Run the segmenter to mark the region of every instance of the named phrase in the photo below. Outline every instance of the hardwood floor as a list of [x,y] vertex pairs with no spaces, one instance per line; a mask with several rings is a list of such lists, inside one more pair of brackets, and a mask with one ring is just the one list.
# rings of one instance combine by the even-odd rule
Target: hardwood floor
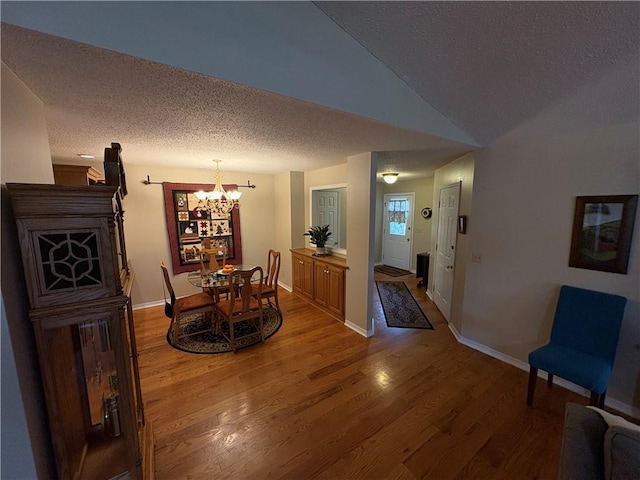
[[241,479],[327,479],[348,478],[377,479],[556,479],[565,404],[568,400],[587,405],[587,399],[556,386],[550,392],[540,378],[533,409],[526,407],[527,373],[456,342],[446,323],[425,292],[417,289],[414,276],[394,278],[376,274],[376,280],[405,280],[436,330],[388,328],[375,292],[375,337],[366,339],[298,297],[280,288],[280,302],[284,320],[282,328],[263,344],[233,354],[201,355],[184,353],[168,346],[165,337],[169,323],[161,307],[135,311],[141,380],[147,419],[153,421],[157,480],[226,478]]

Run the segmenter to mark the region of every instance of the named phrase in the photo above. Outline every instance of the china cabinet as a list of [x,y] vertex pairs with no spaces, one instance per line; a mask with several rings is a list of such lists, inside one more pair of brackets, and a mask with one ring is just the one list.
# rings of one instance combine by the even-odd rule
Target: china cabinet
[[316,257],[313,250],[307,249],[292,249],[293,283],[293,292],[302,296],[329,313],[344,321],[345,313],[345,279],[347,267],[345,259],[337,256]]
[[67,185],[89,185],[104,184],[105,180],[103,174],[93,167],[84,165],[74,165],[54,164],[53,166],[54,180],[56,184]]
[[79,186],[28,184],[7,184],[16,220],[30,308],[29,315],[34,329],[57,470],[60,479],[152,478],[153,474],[153,449],[151,427],[145,420],[138,371],[137,357],[130,292],[133,280],[126,258],[123,229],[122,193],[119,186]]

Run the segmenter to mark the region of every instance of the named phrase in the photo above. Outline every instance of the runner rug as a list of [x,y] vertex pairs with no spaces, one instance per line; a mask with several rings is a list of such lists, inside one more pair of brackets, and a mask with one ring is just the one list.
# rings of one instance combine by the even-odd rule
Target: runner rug
[[[173,340],[170,329],[167,335],[167,341],[172,347],[189,353],[208,354],[216,354],[234,351],[225,337],[211,331],[210,323],[203,312],[183,317],[180,327],[180,333],[177,339]],[[234,324],[234,331],[236,338],[237,350],[261,343],[261,339],[258,329],[251,323],[247,321]],[[281,313],[271,307],[263,307],[263,326],[265,341],[279,330],[283,321]],[[229,325],[224,321],[220,327],[228,337],[229,331]]]
[[404,282],[394,281],[376,281],[376,284],[379,296],[383,309],[387,325],[391,327],[433,329],[433,327]]
[[391,276],[396,277],[411,274],[410,271],[391,266],[385,265],[378,265],[374,267],[374,271],[380,273]]

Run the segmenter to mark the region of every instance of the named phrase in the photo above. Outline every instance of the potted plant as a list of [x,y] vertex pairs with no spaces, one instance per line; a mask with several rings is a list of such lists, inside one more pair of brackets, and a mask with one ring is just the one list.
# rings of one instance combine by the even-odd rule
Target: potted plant
[[329,230],[329,225],[324,225],[322,226],[313,226],[303,235],[311,237],[310,238],[311,243],[315,244],[316,248],[316,254],[321,255],[326,255],[326,249],[325,244],[332,234]]

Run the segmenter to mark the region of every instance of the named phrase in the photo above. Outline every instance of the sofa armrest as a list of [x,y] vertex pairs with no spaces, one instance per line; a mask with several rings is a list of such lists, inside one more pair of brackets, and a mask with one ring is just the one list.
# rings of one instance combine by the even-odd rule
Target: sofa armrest
[[604,440],[604,453],[605,471],[606,479],[611,480],[625,480],[629,479],[640,478],[640,431],[636,431],[620,426],[610,426],[607,431]]
[[608,425],[598,413],[583,406],[573,403],[567,403],[565,411],[564,430],[563,435],[558,480],[600,480],[604,478],[604,438]]

